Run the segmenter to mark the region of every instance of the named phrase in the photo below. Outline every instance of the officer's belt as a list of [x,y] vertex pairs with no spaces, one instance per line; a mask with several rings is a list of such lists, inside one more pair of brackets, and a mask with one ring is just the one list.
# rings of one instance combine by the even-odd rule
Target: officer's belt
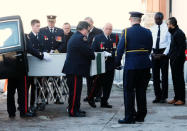
[[134,52],[148,52],[150,50],[130,50],[126,51],[127,53]]

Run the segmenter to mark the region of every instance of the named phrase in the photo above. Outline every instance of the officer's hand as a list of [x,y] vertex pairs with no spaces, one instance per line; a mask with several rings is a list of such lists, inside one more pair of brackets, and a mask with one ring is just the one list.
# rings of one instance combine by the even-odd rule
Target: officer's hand
[[107,57],[111,57],[112,55],[112,54],[106,51],[104,51],[104,56]]
[[52,57],[48,54],[50,53],[44,52],[43,55],[44,55],[43,59],[49,61],[51,58]]
[[50,53],[54,53],[54,50],[51,50]]

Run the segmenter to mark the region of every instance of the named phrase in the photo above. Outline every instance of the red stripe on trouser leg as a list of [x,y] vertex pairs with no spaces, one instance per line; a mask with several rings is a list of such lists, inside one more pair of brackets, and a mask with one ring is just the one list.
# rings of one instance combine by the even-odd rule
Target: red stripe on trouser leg
[[77,83],[77,78],[75,74],[74,81],[74,90],[73,101],[71,110],[71,114],[74,115],[74,109],[76,97],[76,93]]
[[25,113],[27,113],[27,80],[25,75]]

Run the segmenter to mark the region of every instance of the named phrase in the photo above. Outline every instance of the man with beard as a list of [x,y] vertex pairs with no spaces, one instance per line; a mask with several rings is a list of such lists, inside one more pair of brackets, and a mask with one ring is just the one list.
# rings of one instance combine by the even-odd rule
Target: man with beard
[[186,39],[184,32],[178,27],[176,18],[174,17],[170,17],[167,23],[168,24],[169,32],[170,32],[172,36],[170,49],[169,54],[171,70],[173,82],[175,96],[174,99],[168,102],[169,104],[180,105],[184,105],[185,103],[185,90],[184,73],[184,65],[185,59]]

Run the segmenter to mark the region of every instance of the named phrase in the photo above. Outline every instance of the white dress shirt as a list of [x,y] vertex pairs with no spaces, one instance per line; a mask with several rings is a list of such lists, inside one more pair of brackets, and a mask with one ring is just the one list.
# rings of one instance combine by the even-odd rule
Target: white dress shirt
[[32,33],[35,35],[33,36],[37,36],[37,33],[36,33],[32,31]]
[[[52,33],[54,32],[54,27],[52,28],[48,27],[50,32]],[[52,29],[52,32],[51,31]]]
[[[160,39],[159,48],[161,49],[166,48],[163,54],[167,55],[169,52],[170,47],[171,37],[170,33],[168,32],[168,28],[166,24],[166,23],[163,22],[160,26]],[[153,49],[156,49],[156,44],[158,31],[159,27],[158,29],[159,26],[158,25],[154,25],[151,29],[153,40]]]

